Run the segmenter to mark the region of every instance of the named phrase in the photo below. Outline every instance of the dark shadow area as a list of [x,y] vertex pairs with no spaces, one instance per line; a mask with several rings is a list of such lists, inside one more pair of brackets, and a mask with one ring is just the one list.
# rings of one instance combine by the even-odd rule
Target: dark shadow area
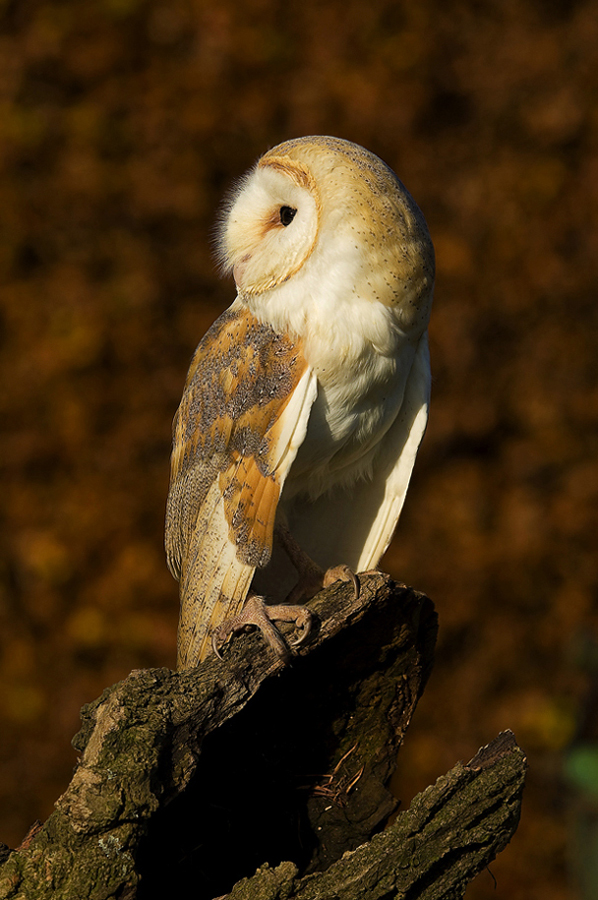
[[[384,787],[394,768],[397,748],[415,703],[409,689],[403,693],[403,685],[413,685],[418,696],[431,669],[437,617],[429,600],[420,607],[411,592],[405,592],[406,603],[374,610],[362,627],[342,633],[327,647],[298,660],[278,677],[265,683],[244,709],[205,739],[197,771],[186,791],[154,816],[139,855],[140,900],[184,895],[192,883],[194,897],[205,900],[228,892],[236,881],[252,874],[265,861],[272,866],[291,859],[302,872],[326,867],[334,858],[368,840],[372,832],[381,828],[398,804]],[[365,764],[357,792],[348,787]],[[413,645],[405,653],[404,638],[409,634]],[[319,831],[326,832],[326,846],[320,846]]]

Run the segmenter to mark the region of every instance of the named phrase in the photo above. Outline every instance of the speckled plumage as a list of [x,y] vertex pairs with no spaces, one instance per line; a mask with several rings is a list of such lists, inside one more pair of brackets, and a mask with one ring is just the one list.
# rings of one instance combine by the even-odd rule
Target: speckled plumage
[[[302,546],[323,569],[345,562],[357,571],[375,566],[390,540],[403,503],[415,456],[426,425],[430,378],[426,333],[434,276],[433,250],[423,215],[390,168],[367,150],[336,138],[316,137],[288,141],[265,154],[242,182],[224,210],[220,244],[223,268],[234,273],[238,294],[233,306],[209,330],[195,353],[175,423],[166,537],[169,566],[181,583],[180,666],[194,665],[209,652],[209,634],[226,618],[239,612],[250,589],[263,590],[280,602],[296,580],[287,557],[272,537],[276,522],[284,521]],[[282,209],[292,210],[291,222],[283,224]]]
[[[170,569],[183,585],[190,586],[209,564],[209,555],[202,554],[202,569],[198,570],[193,547],[209,547],[222,523],[217,516],[220,505],[227,533],[220,537],[229,541],[241,566],[251,570],[267,565],[271,555],[275,515],[281,488],[281,473],[285,472],[284,457],[290,445],[281,434],[284,411],[308,367],[301,353],[301,343],[275,333],[270,326],[259,322],[246,309],[239,307],[224,312],[208,331],[196,350],[187,378],[183,399],[173,423],[174,446],[171,464],[171,486],[167,505],[166,534],[167,557]],[[179,654],[186,658],[192,647],[206,644],[208,633],[202,618],[195,615],[195,605],[183,608],[179,632]],[[211,491],[216,493],[218,501],[210,518],[201,519]],[[233,615],[246,598],[226,597],[227,612]],[[211,602],[223,603],[222,586],[218,584]],[[204,608],[209,606],[210,597],[204,597]]]

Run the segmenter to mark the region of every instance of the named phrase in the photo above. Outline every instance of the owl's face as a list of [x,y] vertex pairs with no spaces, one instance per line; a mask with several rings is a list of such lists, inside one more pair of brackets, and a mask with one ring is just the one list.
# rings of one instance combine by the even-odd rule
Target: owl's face
[[305,166],[292,160],[274,157],[267,160],[262,158],[244,179],[229,211],[222,234],[223,251],[227,267],[232,268],[237,285],[244,293],[255,294],[269,290],[287,280],[301,267],[314,248],[318,233],[320,217],[320,206],[317,186],[314,178]]
[[338,278],[342,272],[343,289],[368,300],[392,307],[411,305],[417,318],[427,317],[434,277],[434,253],[423,215],[396,175],[378,157],[358,145],[335,138],[315,136],[288,141],[268,151],[242,181],[224,211],[219,238],[220,253],[225,270],[232,271],[241,297],[254,298],[272,291],[291,279],[303,279],[311,290],[328,278]]

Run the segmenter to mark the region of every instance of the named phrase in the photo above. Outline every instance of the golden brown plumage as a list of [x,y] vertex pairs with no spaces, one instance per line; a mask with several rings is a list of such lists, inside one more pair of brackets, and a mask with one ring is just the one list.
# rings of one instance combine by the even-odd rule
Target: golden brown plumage
[[[181,592],[188,597],[196,587],[203,592],[201,617],[195,604],[182,606],[179,634],[179,659],[202,658],[208,649],[210,631],[227,616],[235,615],[242,606],[254,568],[266,566],[272,551],[274,521],[289,451],[293,446],[294,429],[285,431],[285,410],[308,369],[298,340],[294,342],[257,321],[246,309],[227,310],[211,327],[197,349],[188,374],[183,399],[176,416],[173,429],[174,440],[166,530],[169,568],[181,582]],[[222,584],[214,578],[222,575],[212,552],[217,538],[233,547],[235,559],[229,560],[225,551]],[[206,586],[206,575],[213,575]]]

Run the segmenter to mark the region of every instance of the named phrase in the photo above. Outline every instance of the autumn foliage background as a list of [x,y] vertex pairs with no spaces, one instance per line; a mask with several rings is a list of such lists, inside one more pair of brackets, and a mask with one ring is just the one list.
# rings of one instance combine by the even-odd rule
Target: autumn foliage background
[[511,727],[530,758],[520,832],[496,863],[471,886],[467,898],[572,900],[584,860],[569,863],[567,844],[581,846],[579,823],[598,815],[597,798],[571,779],[571,753],[598,734],[591,716],[598,636],[596,536],[598,382],[596,292],[598,250],[598,4],[589,0],[482,0],[475,2],[363,0],[85,0],[13,0],[1,3],[0,74],[1,475],[0,502],[0,839],[15,846],[35,818],[46,818],[71,776],[79,707],[134,668],[174,665],[178,589],[166,570],[162,542],[171,425],[193,349],[208,325],[234,298],[233,283],[219,280],[211,253],[212,226],[223,194],[265,149],[289,137],[322,132],[358,141],[377,153],[397,171],[425,213],[437,249],[437,290],[430,332],[434,385],[430,423],[397,535],[383,565],[394,575],[431,595],[442,624],[435,670],[406,742],[395,787],[405,802],[459,759],[467,760],[502,728]]

